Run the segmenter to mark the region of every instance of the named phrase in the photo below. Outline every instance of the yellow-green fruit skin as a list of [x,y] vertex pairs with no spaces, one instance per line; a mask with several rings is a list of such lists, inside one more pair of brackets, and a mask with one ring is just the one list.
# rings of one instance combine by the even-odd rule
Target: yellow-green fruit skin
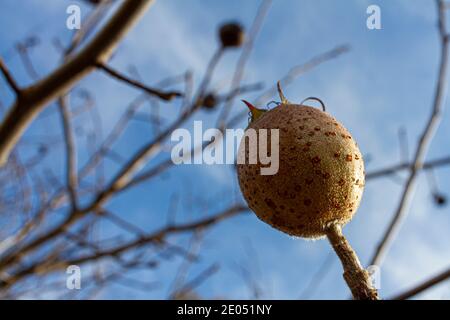
[[[359,206],[363,192],[365,181],[364,163],[360,150],[351,135],[337,120],[327,113],[313,107],[291,104],[283,104],[265,113],[261,118],[250,124],[247,129],[279,129],[279,171],[273,175],[261,175],[260,168],[270,165],[254,164],[238,164],[237,169],[239,184],[244,197],[249,206],[262,221],[290,235],[308,238],[318,238],[324,236],[326,227],[333,222],[343,225],[350,221]],[[246,139],[243,139],[239,147],[241,153]],[[245,152],[248,156],[248,147]]]

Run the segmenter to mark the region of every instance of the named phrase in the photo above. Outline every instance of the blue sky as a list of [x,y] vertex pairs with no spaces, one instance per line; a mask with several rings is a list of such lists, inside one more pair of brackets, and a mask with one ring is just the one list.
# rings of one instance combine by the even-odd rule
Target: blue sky
[[[284,91],[290,101],[299,101],[308,96],[317,96],[326,102],[327,110],[343,123],[357,140],[363,154],[372,156],[366,167],[368,172],[400,161],[398,131],[401,126],[407,130],[411,157],[417,140],[430,112],[437,72],[439,52],[434,1],[414,0],[350,0],[344,1],[322,0],[287,0],[274,1],[256,42],[244,78],[244,83],[263,82],[270,87],[292,67],[340,44],[349,44],[352,50],[336,60],[325,63],[298,79]],[[296,299],[332,250],[326,241],[307,241],[291,238],[262,223],[253,214],[230,220],[206,232],[200,262],[191,268],[191,278],[213,262],[221,265],[220,271],[196,291],[201,297],[251,298],[247,284],[237,270],[239,264],[245,265],[263,292],[262,298]],[[236,20],[249,27],[260,2],[255,0],[241,1],[172,0],[156,2],[121,44],[111,62],[115,68],[126,71],[131,65],[135,66],[146,83],[154,83],[168,76],[192,70],[197,84],[216,45],[216,27],[223,21]],[[197,202],[190,211],[189,197],[207,199],[209,212],[222,208],[239,194],[235,174],[230,166],[212,165],[174,167],[164,176],[124,194],[111,202],[108,207],[149,231],[161,225],[173,194],[178,193],[182,200],[181,218],[188,219],[205,213],[204,205]],[[382,268],[381,296],[388,297],[448,267],[450,260],[449,207],[437,208],[432,201],[426,177],[421,174],[409,215]],[[2,0],[0,4],[0,54],[22,86],[32,83],[13,47],[17,41],[35,32],[42,42],[30,53],[39,75],[45,75],[58,65],[60,58],[52,42],[56,37],[66,44],[72,33],[65,28],[66,6],[77,1],[46,0]],[[367,182],[364,196],[357,214],[344,230],[365,265],[368,261],[379,239],[395,210],[401,188],[397,179],[384,178]],[[101,126],[106,133],[124,109],[139,93],[96,72],[83,80],[78,87],[92,89],[102,118]],[[341,276],[342,270],[337,258],[333,257],[331,269],[311,298],[333,299],[348,297],[348,291]],[[449,155],[450,117],[446,102],[441,125],[431,146],[427,159]],[[167,298],[167,285],[146,293],[111,284],[102,293],[102,298]],[[137,124],[119,142],[116,149],[125,156],[151,137],[149,129]],[[229,52],[219,66],[212,85],[227,91],[239,52]],[[51,106],[28,132],[34,136],[53,136],[59,133],[59,118],[51,114]],[[157,270],[129,275],[169,284],[180,261],[169,261]],[[381,7],[382,30],[366,29],[366,9],[371,3]],[[446,282],[417,298],[450,298],[450,285]],[[441,189],[450,196],[450,169],[442,168],[434,171]],[[179,104],[161,104],[163,118],[174,120]],[[207,125],[213,126],[216,118],[202,111],[185,125],[190,128],[193,120],[204,120]],[[54,154],[49,160],[56,171],[62,172],[62,155],[56,146]],[[0,81],[0,100],[6,107],[11,101],[12,95]],[[106,235],[117,233],[111,225],[104,224],[99,231]],[[233,113],[243,107],[238,103],[233,106]],[[82,4],[82,13],[86,14],[90,8]],[[179,238],[180,244],[186,244],[187,238]],[[117,168],[111,163],[108,167],[111,172]],[[87,155],[80,153],[80,164]],[[249,94],[246,99],[250,100],[257,95]],[[84,139],[78,145],[84,150]],[[245,119],[238,127],[246,127]]]

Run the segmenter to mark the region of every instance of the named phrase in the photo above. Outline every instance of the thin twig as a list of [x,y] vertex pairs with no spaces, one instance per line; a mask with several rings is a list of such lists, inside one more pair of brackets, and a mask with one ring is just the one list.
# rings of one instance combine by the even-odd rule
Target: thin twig
[[4,63],[2,58],[0,58],[0,70],[8,84],[18,97],[21,94],[21,90],[12,76],[8,69]]
[[40,77],[35,68],[32,62],[29,52],[30,48],[35,45],[34,43],[31,45],[25,42],[26,43],[21,43],[17,44],[17,50],[24,66],[26,71],[31,78],[35,81],[37,81]]
[[[187,255],[183,260],[177,271],[173,281],[170,287],[170,292],[169,297],[172,298],[177,295],[177,293],[184,288],[185,280],[188,275],[190,268],[195,260],[189,259]],[[203,234],[200,232],[194,232],[187,248],[187,252],[188,252],[190,256],[197,256],[200,250],[202,244],[203,238]]]
[[[409,169],[410,171],[414,165],[413,163],[401,163],[401,164],[390,166],[379,170],[375,170],[366,174],[366,180],[374,179],[391,175],[403,170]],[[428,170],[430,169],[448,165],[450,164],[450,156],[440,158],[424,162],[421,169],[424,170]]]
[[76,192],[78,184],[77,179],[77,159],[76,148],[70,116],[70,112],[69,108],[67,104],[68,96],[66,95],[58,99],[59,108],[63,130],[63,134],[65,143],[66,155],[66,182],[72,209],[76,211],[78,206],[77,203],[77,196]]
[[145,91],[147,93],[155,96],[166,101],[170,101],[174,98],[183,96],[180,92],[175,91],[171,91],[165,92],[150,87],[136,80],[130,78],[110,67],[103,63],[98,62],[96,65],[97,68],[105,72],[111,76],[130,85]]
[[184,297],[190,292],[191,292],[201,284],[207,279],[217,272],[219,269],[219,265],[217,264],[213,264],[193,279],[187,283],[181,288],[175,292],[171,295],[171,299],[179,299]]
[[407,291],[392,298],[392,300],[405,300],[410,298],[432,287],[449,279],[450,277],[450,268],[424,281],[415,287],[408,290]]
[[144,230],[143,230],[139,227],[123,219],[119,216],[106,209],[100,209],[99,211],[98,209],[98,214],[110,221],[121,228],[130,232],[136,235],[141,236],[145,234]]

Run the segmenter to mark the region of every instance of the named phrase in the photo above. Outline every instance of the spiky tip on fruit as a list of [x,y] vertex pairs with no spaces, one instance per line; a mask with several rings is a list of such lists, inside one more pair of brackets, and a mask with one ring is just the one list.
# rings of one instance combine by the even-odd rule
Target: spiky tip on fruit
[[240,100],[245,103],[249,109],[251,113],[251,122],[253,122],[255,121],[263,115],[267,110],[257,108],[249,102],[245,100]]

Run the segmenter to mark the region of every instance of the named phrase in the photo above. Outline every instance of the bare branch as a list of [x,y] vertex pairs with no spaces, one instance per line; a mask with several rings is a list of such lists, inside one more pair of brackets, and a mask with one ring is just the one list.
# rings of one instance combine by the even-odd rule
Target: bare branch
[[170,101],[174,98],[183,96],[180,92],[174,91],[164,92],[151,87],[147,86],[136,80],[130,78],[122,74],[110,67],[103,63],[96,63],[96,67],[113,77],[130,85],[140,89],[151,95],[157,96],[159,98],[166,101]]
[[[77,258],[56,261],[45,265],[45,271],[48,272],[64,268],[69,265],[80,265],[87,262],[93,262],[105,257],[116,257],[125,252],[132,249],[153,243],[161,243],[167,236],[190,231],[200,230],[212,226],[221,221],[247,211],[249,207],[239,204],[237,204],[226,209],[220,213],[193,222],[174,225],[169,225],[155,232],[105,250]],[[37,263],[26,267],[13,274],[6,280],[2,284],[0,281],[0,289],[4,290],[26,276],[33,274],[42,269],[44,265]]]
[[77,210],[77,198],[76,191],[78,183],[77,180],[77,160],[76,147],[73,135],[73,131],[70,118],[70,112],[69,108],[67,104],[68,96],[66,95],[58,99],[59,108],[63,130],[63,134],[65,143],[66,157],[66,177],[67,189],[69,194],[71,205],[73,210]]
[[46,105],[64,92],[68,91],[73,85],[86,75],[94,70],[96,62],[105,62],[110,56],[115,48],[128,31],[139,19],[146,10],[154,1],[150,0],[135,1],[133,0],[126,0],[111,19],[85,47],[77,54],[72,57],[64,64],[52,73],[37,83],[27,88],[23,89],[21,97],[9,108],[9,112],[0,125],[0,166],[4,165],[11,151],[26,129],[32,121],[43,109]]
[[[332,60],[350,51],[350,46],[346,44],[335,47],[330,50],[316,56],[311,59],[305,63],[291,68],[288,73],[279,80],[281,86],[284,88],[293,82],[295,79],[322,64],[325,62]],[[258,105],[266,102],[278,92],[277,85],[274,85],[256,99],[256,105]]]
[[189,259],[189,256],[193,256],[197,256],[200,250],[203,239],[203,234],[200,232],[194,232],[186,251],[190,254],[184,258],[182,262],[176,273],[174,280],[170,287],[172,292],[169,296],[171,297],[176,296],[181,289],[185,287],[184,284],[186,277],[188,276],[189,270],[191,266],[195,260]]
[[[400,171],[408,169],[410,170],[414,167],[414,163],[400,163],[402,164],[395,165],[381,169],[370,172],[366,174],[366,180],[374,179],[382,177],[391,175]],[[422,170],[426,170],[443,166],[450,164],[450,156],[424,162],[421,168]]]
[[450,268],[426,280],[415,287],[408,290],[407,291],[392,298],[392,300],[405,300],[410,298],[432,287],[449,279],[450,277]]
[[372,265],[381,265],[386,254],[390,246],[396,237],[405,218],[406,218],[411,201],[413,197],[418,172],[423,168],[424,159],[435,132],[440,122],[442,110],[446,96],[447,82],[448,56],[448,50],[449,40],[446,29],[445,4],[443,0],[436,0],[438,12],[438,22],[441,50],[439,73],[435,91],[434,101],[432,107],[432,111],[417,146],[412,164],[407,181],[404,187],[400,201],[393,218],[378,245],[370,263]]
[[16,48],[18,52],[25,69],[31,79],[35,80],[35,81],[39,79],[39,75],[36,70],[32,62],[29,52],[32,47],[36,46],[39,42],[39,38],[37,37],[31,37],[26,39],[25,38],[25,42],[21,42],[16,45]]
[[98,214],[104,217],[123,229],[128,231],[136,235],[137,235],[141,236],[145,234],[144,230],[143,230],[129,222],[114,214],[110,211],[103,209],[102,209],[98,211]]
[[[137,151],[112,179],[110,183],[102,190],[96,196],[93,201],[82,209],[76,210],[72,210],[66,218],[62,222],[55,226],[45,234],[35,239],[20,249],[20,256],[16,252],[12,252],[0,260],[0,270],[10,264],[14,262],[26,253],[34,250],[40,246],[56,237],[65,231],[73,224],[87,214],[100,208],[104,202],[105,202],[128,184],[136,170],[141,166],[147,158],[155,154],[159,150],[162,143],[173,131],[180,126],[198,110],[202,106],[196,103],[206,88],[211,78],[211,76],[221,57],[223,52],[223,48],[219,48],[210,60],[203,80],[194,103],[181,114],[179,118],[152,140]],[[55,201],[61,201],[61,197],[49,202],[49,206],[53,205]]]

